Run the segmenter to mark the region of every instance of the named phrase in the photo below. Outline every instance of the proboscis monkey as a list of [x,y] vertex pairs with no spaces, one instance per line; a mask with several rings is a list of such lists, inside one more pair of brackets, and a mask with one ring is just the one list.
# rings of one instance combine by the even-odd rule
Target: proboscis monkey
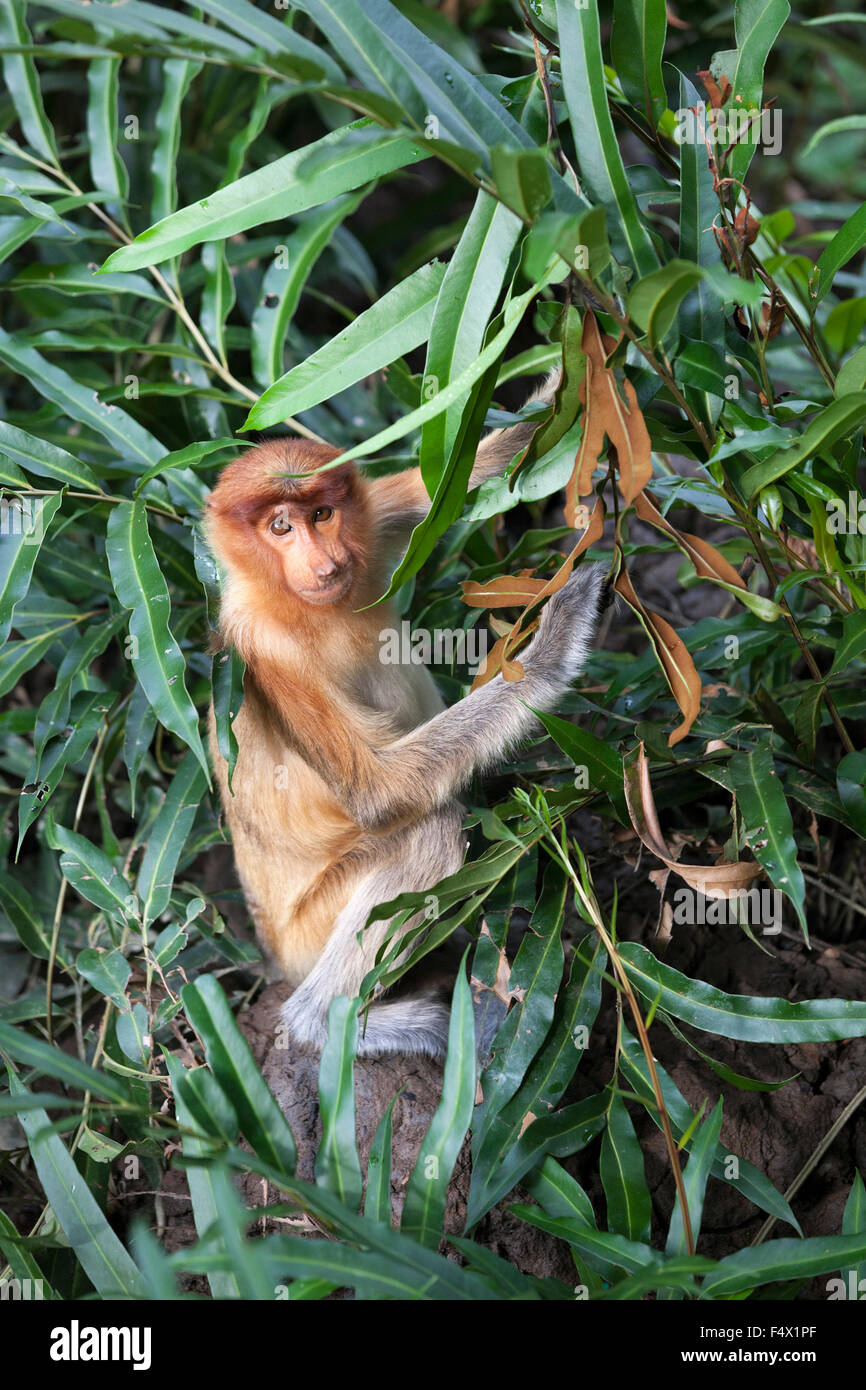
[[[525,678],[508,684],[499,675],[446,710],[426,667],[382,663],[380,633],[399,624],[390,603],[369,607],[385,590],[394,559],[430,506],[418,468],[369,481],[351,463],[315,473],[339,451],[303,440],[278,438],[259,445],[226,466],[208,504],[206,523],[210,544],[224,571],[220,627],[224,643],[234,645],[246,663],[244,703],[233,727],[240,747],[230,793],[211,718],[211,748],[243,891],[261,939],[296,988],[285,1006],[284,1019],[297,1040],[321,1047],[327,1036],[329,1006],[336,995],[356,996],[388,927],[378,921],[356,939],[373,907],[406,891],[426,891],[461,865],[463,855],[462,814],[456,795],[475,770],[490,766],[538,725],[527,706],[552,708],[582,668],[595,629],[604,567],[583,565],[547,604],[532,642],[521,655]],[[373,1003],[360,1040],[360,1055],[394,1051],[439,1056],[447,1043],[448,1009],[437,998],[421,996]],[[471,488],[502,471],[528,444],[535,426],[527,421],[490,434],[480,443],[470,480]]]

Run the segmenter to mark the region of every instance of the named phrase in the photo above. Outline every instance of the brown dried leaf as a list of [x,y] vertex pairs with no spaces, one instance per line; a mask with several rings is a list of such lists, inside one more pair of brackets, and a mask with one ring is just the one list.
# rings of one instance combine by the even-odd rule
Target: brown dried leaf
[[481,584],[474,581],[465,581],[461,583],[463,601],[467,606],[479,608],[524,607],[529,603],[536,601],[545,588],[546,580],[531,577],[531,570],[527,569],[514,576],[500,576]]
[[716,110],[723,106],[731,92],[731,82],[723,75],[721,81],[721,88],[708,70],[698,70],[698,75],[708,95],[711,107]]
[[652,478],[651,444],[646,425],[638,404],[634,388],[628,380],[624,380],[625,401],[620,393],[614,371],[606,367],[606,359],[616,346],[615,340],[603,334],[592,311],[586,310],[580,346],[586,358],[586,371],[580,390],[580,398],[584,405],[583,434],[575,462],[575,468],[566,488],[566,520],[574,526],[579,497],[591,492],[593,474],[606,437],[616,454],[617,481],[625,503],[630,503]]
[[637,761],[625,765],[624,786],[626,802],[631,821],[642,842],[673,872],[693,889],[711,898],[728,898],[733,894],[747,888],[762,872],[761,866],[754,862],[741,861],[708,866],[680,864],[673,858],[662,834],[652,792],[649,767],[643,743],[640,743]]
[[624,566],[620,571],[614,587],[639,617],[649,636],[657,657],[664,671],[673,695],[683,714],[683,723],[670,733],[668,742],[671,747],[687,735],[700,710],[701,682],[693,661],[684,643],[672,627],[658,615],[645,607],[637,596]]
[[649,493],[644,492],[635,499],[635,509],[640,518],[670,535],[691,561],[699,577],[745,589],[746,585],[736,570],[714,546],[692,534],[679,531],[663,516],[654,499]]

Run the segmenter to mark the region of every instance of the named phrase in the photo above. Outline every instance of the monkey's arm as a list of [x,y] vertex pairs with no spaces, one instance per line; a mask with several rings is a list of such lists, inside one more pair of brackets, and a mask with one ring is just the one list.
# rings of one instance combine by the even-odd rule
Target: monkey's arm
[[410,733],[389,744],[378,745],[362,715],[334,696],[318,694],[292,683],[277,664],[259,665],[253,671],[289,745],[317,771],[355,824],[366,831],[380,831],[419,819],[451,799],[476,769],[490,765],[534,727],[532,708],[550,709],[582,667],[595,629],[603,577],[603,566],[582,566],[563,589],[553,596],[542,615],[538,632],[521,660],[526,672],[523,681],[507,683],[499,676]]
[[[412,527],[422,520],[430,509],[430,499],[422,479],[420,468],[416,468],[378,479],[368,484],[374,514],[384,526]],[[502,474],[512,459],[527,448],[540,421],[528,421],[491,431],[480,441],[469,480],[469,488],[474,488],[490,478]],[[559,381],[560,373],[558,367],[525,404],[548,403],[552,400]]]

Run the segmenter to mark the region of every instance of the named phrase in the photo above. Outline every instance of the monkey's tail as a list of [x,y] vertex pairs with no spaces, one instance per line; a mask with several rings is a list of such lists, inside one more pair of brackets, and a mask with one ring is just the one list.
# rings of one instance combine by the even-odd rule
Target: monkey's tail
[[375,1056],[384,1053],[399,1053],[440,1058],[444,1056],[447,1049],[450,1011],[446,1006],[430,996],[420,995],[373,1003],[361,1025],[357,1056]]

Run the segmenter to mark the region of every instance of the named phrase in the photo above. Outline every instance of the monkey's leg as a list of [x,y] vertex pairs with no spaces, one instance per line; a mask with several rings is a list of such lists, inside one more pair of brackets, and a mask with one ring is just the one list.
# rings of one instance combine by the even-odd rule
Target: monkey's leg
[[[329,1007],[336,996],[356,997],[388,929],[388,921],[373,923],[363,934],[360,945],[356,938],[373,908],[405,891],[422,892],[458,869],[462,861],[462,812],[454,803],[426,817],[423,821],[383,838],[377,848],[376,862],[360,879],[351,899],[338,915],[332,931],[315,965],[284,1006],[283,1018],[296,1040],[321,1047],[327,1039]],[[450,1010],[432,997],[422,996],[380,1001],[371,1006],[359,1040],[358,1056],[393,1052],[439,1056],[446,1051]]]

